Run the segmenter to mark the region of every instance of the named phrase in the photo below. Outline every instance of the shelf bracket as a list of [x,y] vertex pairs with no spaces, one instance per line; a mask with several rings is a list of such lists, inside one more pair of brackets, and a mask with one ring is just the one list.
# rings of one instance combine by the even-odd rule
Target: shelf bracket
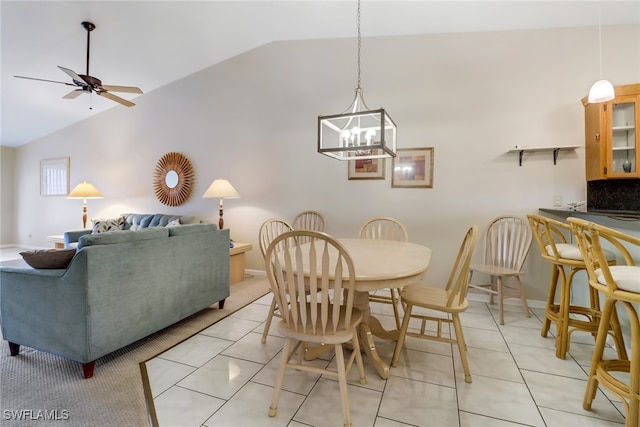
[[522,164],[524,150],[520,150],[519,153],[519,165],[521,168]]
[[556,165],[557,160],[560,149],[558,148],[557,148],[553,150],[553,164]]

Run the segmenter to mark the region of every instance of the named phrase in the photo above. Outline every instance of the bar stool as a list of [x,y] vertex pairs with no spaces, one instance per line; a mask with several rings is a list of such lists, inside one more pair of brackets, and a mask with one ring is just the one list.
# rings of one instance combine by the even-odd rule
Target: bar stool
[[[640,238],[636,237],[578,218],[569,218],[568,220],[577,239],[581,251],[585,260],[590,286],[605,296],[604,304],[583,403],[583,409],[590,409],[599,384],[621,398],[627,411],[625,427],[638,427],[640,423],[640,326],[637,307],[640,302],[640,266],[633,260],[630,251],[637,253],[640,249]],[[631,361],[626,357],[604,360],[603,355],[609,325],[616,319],[616,305],[624,307],[629,316],[631,333]],[[611,244],[621,259],[622,265],[609,265],[602,244]],[[629,384],[625,383],[619,376],[613,376],[615,372],[629,373]]]
[[[563,231],[572,234],[569,224],[542,216],[529,213],[528,218],[535,239],[539,247],[542,258],[550,262],[553,266],[541,335],[546,338],[552,321],[556,324],[556,357],[565,359],[570,346],[570,336],[574,331],[579,330],[591,333],[595,337],[598,330],[601,313],[598,293],[596,289],[589,287],[590,307],[585,307],[571,304],[571,286],[573,278],[577,272],[586,269],[585,262],[578,246],[568,243]],[[609,329],[614,332],[617,350],[620,356],[626,358],[626,352],[622,338],[616,314]],[[615,264],[615,255],[609,251],[607,258],[611,264]],[[555,304],[555,299],[558,283],[560,283],[559,302]],[[569,268],[568,276],[564,268]]]

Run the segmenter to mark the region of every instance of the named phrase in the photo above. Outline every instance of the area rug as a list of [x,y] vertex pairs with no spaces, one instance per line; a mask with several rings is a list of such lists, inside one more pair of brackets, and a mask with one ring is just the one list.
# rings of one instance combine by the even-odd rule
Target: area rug
[[21,346],[19,356],[10,357],[6,341],[0,342],[0,426],[14,427],[49,426],[79,427],[96,426],[113,427],[150,425],[139,364],[151,358],[197,333],[265,295],[270,290],[266,276],[254,276],[231,286],[231,295],[226,301],[223,309],[218,309],[216,304],[178,323],[97,360],[94,375],[91,379],[83,379],[81,364],[67,359]]

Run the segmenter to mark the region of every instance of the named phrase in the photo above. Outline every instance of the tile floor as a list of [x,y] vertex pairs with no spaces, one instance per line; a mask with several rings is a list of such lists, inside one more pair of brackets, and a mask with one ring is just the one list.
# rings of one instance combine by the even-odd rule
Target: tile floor
[[[349,373],[349,394],[353,426],[395,427],[400,426],[472,427],[543,426],[553,427],[590,426],[620,426],[624,424],[624,408],[614,395],[600,390],[590,411],[582,410],[582,401],[593,343],[590,335],[579,332],[573,333],[570,353],[565,361],[555,358],[554,337],[540,337],[542,309],[535,309],[532,318],[525,318],[519,306],[508,306],[503,327],[497,324],[497,308],[474,300],[462,318],[473,382],[465,383],[457,347],[448,344],[408,338],[398,367],[392,368],[390,379],[384,380],[365,362],[367,385],[359,384],[355,367]],[[161,427],[280,426],[339,426],[343,424],[337,381],[326,377],[288,370],[276,418],[267,417],[283,343],[274,325],[266,344],[259,342],[272,296],[268,295],[146,363],[157,418]],[[372,312],[391,330],[394,324],[390,305],[372,304]],[[377,341],[378,351],[386,362],[391,361],[395,342]],[[332,363],[330,356],[316,361],[320,366]]]

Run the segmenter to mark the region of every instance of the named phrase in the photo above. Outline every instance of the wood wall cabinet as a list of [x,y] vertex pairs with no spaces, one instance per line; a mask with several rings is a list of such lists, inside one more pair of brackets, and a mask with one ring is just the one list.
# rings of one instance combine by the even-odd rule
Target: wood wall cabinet
[[587,97],[581,99],[585,109],[585,172],[587,181],[605,179],[640,178],[640,172],[637,165],[640,160],[640,136],[638,131],[640,126],[640,83],[615,87],[616,97],[611,101],[604,103],[590,104]]

